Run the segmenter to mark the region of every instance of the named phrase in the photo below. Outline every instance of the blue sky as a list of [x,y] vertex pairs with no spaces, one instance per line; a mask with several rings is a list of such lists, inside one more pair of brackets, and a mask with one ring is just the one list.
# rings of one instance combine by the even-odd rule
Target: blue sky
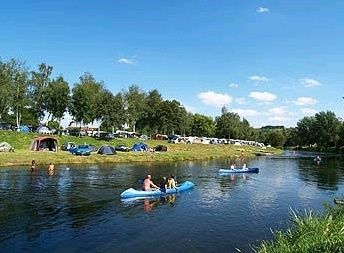
[[342,82],[344,78],[344,17],[344,1],[275,1],[238,0],[234,1],[90,1],[37,1],[2,1],[0,12],[0,56],[4,61],[14,57],[25,61],[32,70],[42,61],[54,67],[54,76],[62,74],[72,86],[84,72],[90,72],[99,80],[103,80],[107,88],[114,92],[118,92],[132,84],[136,84],[146,91],[157,88],[165,99],[178,99],[189,111],[214,116],[220,115],[221,107],[226,106],[231,110],[248,119],[252,126],[273,125],[294,126],[302,117],[326,110],[334,111],[339,117],[344,117],[344,88]]

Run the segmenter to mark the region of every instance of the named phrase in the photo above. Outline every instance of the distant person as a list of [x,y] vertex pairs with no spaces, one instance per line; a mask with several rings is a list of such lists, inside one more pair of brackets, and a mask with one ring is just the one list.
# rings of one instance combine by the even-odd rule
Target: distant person
[[171,188],[177,189],[177,183],[175,179],[175,175],[173,174],[171,174],[171,175],[167,181],[167,188],[169,189],[173,189]]
[[230,169],[235,170],[236,170],[236,166],[235,163],[232,163],[230,167]]
[[243,170],[248,170],[247,165],[246,167],[246,163],[244,163],[242,167]]
[[314,160],[315,162],[319,164],[321,161],[321,159],[319,155],[315,157]]
[[49,175],[53,175],[54,171],[54,164],[50,163],[49,162],[48,169],[48,173]]
[[32,160],[31,165],[31,172],[34,172],[37,168],[37,166],[35,160]]
[[152,190],[152,188],[157,189],[159,189],[159,187],[154,184],[151,179],[151,175],[147,175],[147,176],[143,183],[143,190],[146,191]]

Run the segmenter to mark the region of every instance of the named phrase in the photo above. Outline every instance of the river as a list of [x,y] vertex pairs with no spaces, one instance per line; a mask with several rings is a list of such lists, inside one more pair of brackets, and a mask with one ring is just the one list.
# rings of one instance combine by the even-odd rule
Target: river
[[[218,174],[218,169],[226,166],[226,161],[207,161],[147,164],[85,165],[57,165],[54,174],[50,175],[42,168],[32,175],[28,167],[0,168],[0,252],[175,252],[237,252],[237,248],[243,252],[252,252],[252,248],[262,240],[272,238],[271,229],[286,229],[290,223],[290,210],[302,212],[310,208],[318,212],[322,212],[324,203],[333,204],[333,197],[344,197],[344,160],[339,157],[324,157],[319,166],[314,163],[312,153],[286,153],[279,157],[258,157],[248,162],[248,167],[259,167],[261,171],[257,174],[222,176]],[[159,177],[168,175],[175,172],[179,182],[190,180],[196,185],[193,190],[164,198],[129,201],[120,201],[119,194],[127,188],[137,186],[137,180],[150,173],[157,183]]]

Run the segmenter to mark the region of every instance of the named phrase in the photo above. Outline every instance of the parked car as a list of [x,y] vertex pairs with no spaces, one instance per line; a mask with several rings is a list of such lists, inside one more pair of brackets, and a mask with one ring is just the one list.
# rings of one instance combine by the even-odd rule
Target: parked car
[[76,146],[77,145],[73,142],[68,142],[64,143],[61,147],[61,150],[65,151],[69,151],[71,148],[75,148]]
[[88,145],[79,145],[75,147],[70,149],[69,152],[75,155],[85,156],[89,156],[92,151],[94,151],[94,146]]
[[131,148],[124,145],[119,145],[115,147],[115,150],[118,151],[125,152],[129,152]]

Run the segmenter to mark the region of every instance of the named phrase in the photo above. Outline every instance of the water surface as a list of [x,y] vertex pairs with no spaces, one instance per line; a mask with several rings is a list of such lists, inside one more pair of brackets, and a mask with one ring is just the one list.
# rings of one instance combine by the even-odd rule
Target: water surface
[[[301,211],[311,208],[319,212],[323,211],[323,203],[332,203],[334,196],[344,196],[344,161],[338,157],[324,157],[323,161],[318,167],[313,161],[314,154],[304,153],[287,153],[280,157],[261,157],[248,161],[248,167],[260,167],[260,174],[221,176],[217,173],[218,168],[226,166],[226,161],[188,162],[161,164],[133,164],[80,166],[72,165],[57,166],[54,174],[49,176],[44,168],[32,175],[26,167],[0,169],[0,242],[1,252],[171,252],[236,252],[236,247],[243,252],[252,252],[251,247],[263,239],[271,239],[271,229],[285,229],[290,224],[288,220],[290,209]],[[193,181],[196,185],[195,189],[169,197],[122,202],[119,197],[120,193],[130,187],[137,187],[137,180],[151,173],[156,182],[160,176],[168,176],[171,172],[177,174],[180,182],[187,180]]]

